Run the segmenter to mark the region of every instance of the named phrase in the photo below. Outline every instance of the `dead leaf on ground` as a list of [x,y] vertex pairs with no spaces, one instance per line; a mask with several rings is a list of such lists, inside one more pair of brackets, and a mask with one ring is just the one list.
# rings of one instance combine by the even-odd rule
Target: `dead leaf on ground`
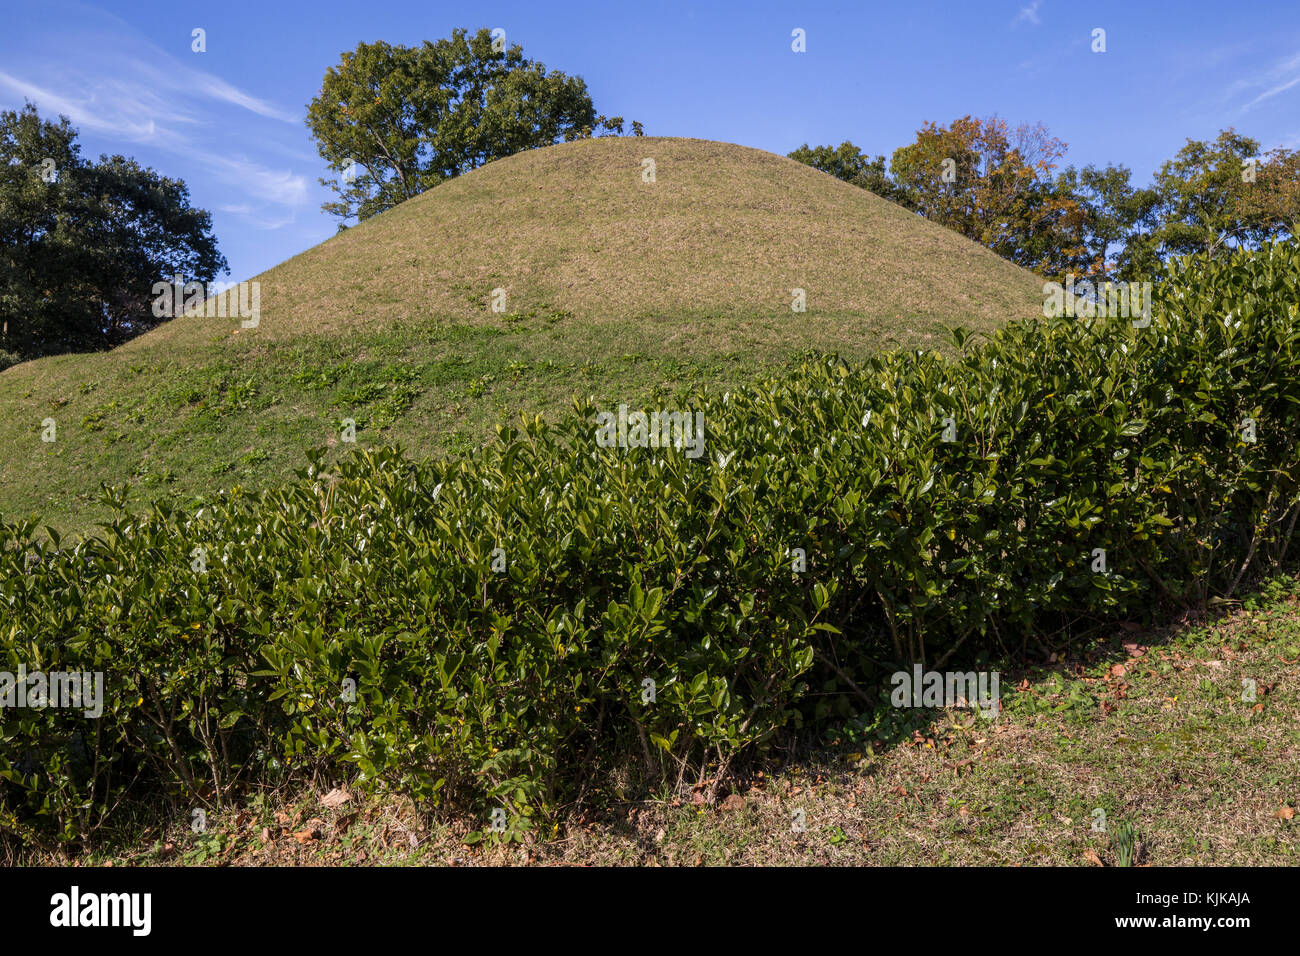
[[1090,848],[1083,851],[1083,858],[1093,865],[1101,867],[1105,865],[1095,850]]
[[335,808],[352,800],[352,795],[348,791],[338,788],[334,788],[320,798],[320,803],[327,808]]

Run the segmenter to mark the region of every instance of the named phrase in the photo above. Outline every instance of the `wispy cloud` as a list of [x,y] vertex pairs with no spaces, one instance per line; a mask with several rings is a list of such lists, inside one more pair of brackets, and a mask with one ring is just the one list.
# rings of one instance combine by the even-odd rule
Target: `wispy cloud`
[[[252,117],[297,126],[299,117],[211,73],[181,61],[127,30],[108,43],[99,35],[94,42],[72,45],[58,63],[38,54],[16,66],[8,62],[0,74],[0,100],[32,100],[47,118],[64,114],[78,127],[125,151],[133,144],[159,149],[184,158],[189,168],[205,171],[229,201],[219,206],[260,229],[277,229],[294,222],[293,210],[309,203],[309,177],[259,161],[251,152],[295,153],[276,143],[277,136],[266,136]],[[263,209],[267,204],[280,209],[268,215]]]
[[270,217],[259,215],[253,207],[247,204],[218,207],[220,211],[237,217],[242,221],[256,229],[264,231],[275,231],[295,224],[297,220],[296,214],[291,212],[284,216],[278,217]]
[[308,198],[308,183],[304,176],[285,171],[272,169],[247,159],[228,156],[198,154],[195,159],[209,166],[224,183],[241,188],[249,195],[255,198],[291,207],[303,205]]
[[187,156],[214,171],[226,182],[244,186],[251,196],[287,205],[299,205],[306,199],[308,187],[304,176],[271,169],[246,159],[213,153],[211,144],[204,138],[173,129],[171,123],[192,124],[196,121],[169,108],[161,124],[154,120],[155,107],[150,96],[140,96],[139,91],[111,84],[79,99],[72,99],[0,71],[0,84],[29,99],[48,112],[67,115],[74,125],[116,135],[135,142],[144,143]]
[[223,79],[213,74],[184,65],[175,58],[157,51],[156,56],[165,57],[170,61],[164,71],[143,63],[133,64],[139,72],[161,88],[230,104],[247,110],[258,115],[290,124],[299,123],[299,117],[295,114],[281,109],[232,85]]
[[1028,22],[1036,26],[1040,24],[1039,10],[1042,4],[1042,0],[1033,0],[1026,6],[1022,7],[1017,15],[1012,22],[1013,25],[1023,22]]
[[148,141],[156,135],[158,127],[154,117],[159,115],[147,98],[126,92],[120,84],[101,83],[98,90],[94,89],[78,94],[70,93],[66,95],[0,71],[0,85],[35,103],[48,113],[66,115],[76,126],[118,135],[130,140],[140,142]]
[[1276,62],[1266,69],[1250,78],[1238,81],[1231,86],[1233,91],[1264,89],[1242,108],[1247,111],[1260,103],[1300,85],[1300,51]]

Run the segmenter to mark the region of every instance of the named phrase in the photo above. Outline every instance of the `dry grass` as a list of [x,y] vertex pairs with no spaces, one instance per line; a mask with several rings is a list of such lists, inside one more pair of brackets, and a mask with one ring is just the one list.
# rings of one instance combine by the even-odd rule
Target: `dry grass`
[[[263,324],[257,334],[271,341],[417,317],[493,320],[486,305],[492,288],[506,288],[512,312],[545,303],[593,324],[693,314],[762,316],[778,340],[805,338],[798,326],[817,322],[817,314],[852,314],[904,322],[913,317],[942,318],[965,324],[999,323],[1041,310],[1041,286],[1031,275],[976,244],[874,195],[783,157],[731,144],[672,138],[601,138],[518,154],[446,183],[294,258],[263,275]],[[211,329],[213,320],[181,320],[158,333],[159,342],[184,342]],[[807,289],[810,314],[791,314],[791,288]],[[642,182],[642,158],[656,161],[656,182]]]

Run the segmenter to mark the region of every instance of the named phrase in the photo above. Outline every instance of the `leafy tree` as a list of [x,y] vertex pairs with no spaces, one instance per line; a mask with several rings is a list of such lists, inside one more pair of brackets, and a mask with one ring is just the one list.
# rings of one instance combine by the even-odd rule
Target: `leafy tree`
[[1191,141],[1159,171],[1150,187],[1134,186],[1130,170],[1122,166],[1067,168],[1053,178],[1052,173],[1067,148],[1040,124],[1010,129],[1004,120],[966,116],[945,127],[927,122],[912,143],[895,151],[887,172],[883,155],[871,160],[848,140],[838,147],[802,145],[788,156],[893,200],[992,249],[1001,256],[1047,276],[1059,277],[1068,272],[1097,281],[1136,280],[1158,275],[1169,256],[1201,253],[1216,257],[1238,247],[1254,248],[1266,240],[1296,236],[1300,222],[1300,152],[1279,148],[1261,156],[1258,142],[1227,129],[1213,142]]
[[1066,195],[1072,196],[1082,210],[1082,243],[1085,248],[1085,261],[1080,276],[1096,281],[1135,279],[1159,270],[1159,262],[1139,238],[1154,225],[1157,196],[1152,188],[1135,188],[1131,183],[1131,170],[1123,166],[1109,165],[1103,168],[1090,165],[1081,169],[1070,166],[1057,177],[1058,188]]
[[[337,192],[339,199],[321,208],[343,220],[364,220],[415,196],[442,181],[520,151],[607,132],[622,133],[623,119],[597,115],[584,81],[524,58],[520,45],[500,49],[487,28],[472,36],[458,28],[451,37],[413,47],[362,43],[326,72],[320,93],[308,104],[306,121],[322,156],[341,177],[320,181]],[[641,135],[640,123],[633,123],[634,134]]]
[[1205,254],[1214,255],[1239,247],[1253,247],[1275,233],[1275,226],[1266,215],[1252,207],[1251,198],[1258,183],[1249,183],[1243,173],[1252,159],[1258,164],[1260,151],[1258,142],[1229,129],[1221,132],[1214,142],[1189,140],[1173,159],[1165,163],[1154,178],[1157,225],[1145,239],[1161,259],[1171,255]]
[[1010,129],[1005,121],[995,117],[980,119],[966,116],[945,127],[926,122],[913,143],[894,151],[890,170],[908,205],[927,218],[964,234],[1007,259],[1049,276],[1080,268],[1088,253],[1083,243],[1083,210],[1064,183],[1052,179],[1051,172],[1065,151],[1065,144],[1049,135],[1043,124]]
[[153,283],[177,275],[207,283],[228,267],[211,234],[210,214],[190,206],[188,189],[182,181],[167,178],[120,155],[90,163],[81,158],[75,130],[65,116],[56,123],[43,120],[30,102],[20,111],[0,112],[0,349],[19,359],[70,351],[109,349],[165,321],[152,313]]
[[826,146],[809,147],[806,143],[788,154],[788,158],[801,162],[895,202],[905,202],[907,197],[895,185],[888,175],[885,158],[882,154],[870,159],[849,141],[845,141],[837,148]]
[[1243,204],[1246,214],[1257,219],[1270,234],[1280,237],[1286,236],[1294,238],[1300,236],[1300,151],[1277,148],[1270,152],[1257,170],[1255,188],[1246,188]]
[[1121,276],[1153,275],[1168,257],[1195,254],[1221,258],[1237,248],[1256,248],[1265,241],[1295,235],[1300,219],[1300,159],[1295,152],[1277,148],[1264,157],[1257,141],[1227,129],[1213,141],[1188,140],[1184,147],[1156,173],[1151,189],[1132,192],[1127,209],[1137,227],[1127,236],[1119,262]]

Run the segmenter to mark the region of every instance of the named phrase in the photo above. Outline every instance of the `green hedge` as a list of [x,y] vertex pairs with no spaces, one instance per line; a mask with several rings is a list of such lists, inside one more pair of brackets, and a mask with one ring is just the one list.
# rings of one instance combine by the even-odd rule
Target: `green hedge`
[[317,771],[488,811],[506,807],[509,832],[610,780],[718,775],[738,753],[762,751],[782,729],[816,729],[862,706],[894,665],[1014,653],[1036,636],[1213,601],[1285,557],[1300,506],[1297,476],[1300,411],[1300,249],[1289,243],[1220,262],[1174,263],[1157,287],[1153,322],[1054,320],[1012,325],[982,344],[957,336],[962,357],[891,353],[856,367],[818,357],[784,379],[692,400],[706,420],[706,453],[599,447],[592,403],[556,426],[527,421],[466,461],[411,463],[395,450],[354,454],[327,472],[316,456],[295,482],[262,496],[233,492],[194,512],[161,507],[135,517],[118,498],[117,518],[92,539],[62,547],[30,523],[0,526],[0,670],[103,671],[108,699],[98,720],[63,709],[0,709],[0,829],[30,838],[85,839],[123,801],[169,802],[179,811],[223,799],[249,782]]

